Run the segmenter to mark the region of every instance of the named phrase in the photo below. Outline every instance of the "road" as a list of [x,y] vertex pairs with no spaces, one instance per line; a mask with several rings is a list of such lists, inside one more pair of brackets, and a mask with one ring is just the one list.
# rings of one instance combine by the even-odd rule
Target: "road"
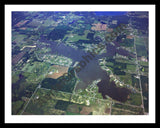
[[[29,99],[27,103],[24,107],[21,113],[19,114],[22,115],[23,114],[31,100],[34,96],[38,89],[41,88],[41,82],[44,80],[42,79],[36,88],[32,95]],[[43,74],[44,78],[45,78],[45,77],[48,73],[48,71],[51,69],[49,68],[46,72],[46,73]]]
[[134,46],[136,53],[136,60],[137,64],[136,71],[137,69],[137,74],[139,77],[139,83],[140,87],[141,99],[142,103],[143,113],[145,113],[144,107],[143,96],[142,87],[141,83],[140,70],[139,72],[140,68],[139,70],[139,65],[137,57],[136,45],[135,44],[136,38],[134,38]]
[[37,91],[39,87],[39,84],[38,86],[35,90],[31,97],[29,99],[27,103],[20,114],[21,116],[23,114],[27,107],[34,95]]

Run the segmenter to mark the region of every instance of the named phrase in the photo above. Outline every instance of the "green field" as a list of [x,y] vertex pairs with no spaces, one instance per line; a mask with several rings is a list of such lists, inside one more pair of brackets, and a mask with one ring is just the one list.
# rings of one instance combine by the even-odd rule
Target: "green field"
[[126,103],[133,105],[135,105],[140,106],[142,103],[141,98],[141,94],[139,93],[132,93],[128,96],[130,96],[129,101],[128,99]]
[[[97,99],[95,99],[91,97],[84,97],[78,94],[74,95],[70,93],[60,92],[62,91],[56,91],[52,90],[51,94],[50,91],[45,89],[41,88],[37,90],[37,91],[28,105],[23,115],[64,115],[88,115],[93,114],[108,115],[109,113],[110,112],[105,109],[110,110],[110,103],[112,103],[108,100],[104,101],[103,100],[101,101]],[[86,100],[88,100],[89,98],[89,105],[86,104]],[[78,99],[76,100],[75,98],[77,97]],[[82,99],[79,97],[83,97]],[[48,95],[47,97],[45,96]],[[72,95],[72,99],[71,97]],[[83,99],[83,103],[82,101]]]
[[22,110],[26,103],[33,93],[35,89],[38,85],[38,82],[40,81],[36,81],[35,77],[32,76],[36,74],[32,74],[27,72],[15,72],[12,76],[12,114],[17,115],[15,114],[20,114],[21,110]]
[[131,74],[127,73],[124,75],[118,75],[121,81],[123,81],[125,84],[132,85],[132,81]]
[[120,109],[123,111],[127,110],[129,113],[129,110],[132,114],[130,115],[134,114],[132,115],[138,115],[136,114],[141,115],[143,112],[143,108],[139,107],[136,107],[123,104],[119,103],[116,103],[112,105],[113,110],[115,107],[115,111],[117,107],[120,111]]
[[[88,30],[84,31],[84,35],[78,35],[78,34],[75,34],[73,33],[72,37],[71,35],[67,35],[67,33],[63,39],[66,39],[67,38],[66,42],[76,42],[80,40],[89,40],[89,39],[87,39],[87,35],[89,31]],[[67,37],[68,37],[68,38]]]
[[134,72],[136,71],[136,65],[131,64],[127,64],[127,68],[125,68],[129,71]]
[[50,78],[45,78],[41,83],[43,88],[56,90],[59,91],[70,92],[70,94],[73,90],[76,83],[77,79],[75,76],[75,74],[71,75],[73,76],[69,75],[70,70],[66,76],[62,76],[56,79]]

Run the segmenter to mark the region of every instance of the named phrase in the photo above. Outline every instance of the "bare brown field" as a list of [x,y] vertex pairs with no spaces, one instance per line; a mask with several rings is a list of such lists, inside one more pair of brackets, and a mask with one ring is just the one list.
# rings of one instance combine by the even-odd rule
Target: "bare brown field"
[[26,52],[22,52],[18,53],[18,54],[13,56],[12,59],[12,63],[13,65],[19,62],[22,57],[23,57]]
[[53,66],[57,71],[52,72],[54,73],[50,72],[49,73],[47,76],[47,78],[51,78],[56,79],[62,76],[63,76],[63,74],[67,73],[69,68],[69,67],[62,66],[58,65],[53,65]]

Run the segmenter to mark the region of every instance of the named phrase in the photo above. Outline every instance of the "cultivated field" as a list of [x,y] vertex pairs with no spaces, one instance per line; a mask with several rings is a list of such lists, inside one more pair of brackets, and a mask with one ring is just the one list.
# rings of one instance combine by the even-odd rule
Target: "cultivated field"
[[58,65],[53,65],[51,69],[52,69],[47,76],[47,78],[51,78],[56,79],[60,77],[61,76],[63,76],[63,74],[67,73],[69,68],[69,67],[62,66]]

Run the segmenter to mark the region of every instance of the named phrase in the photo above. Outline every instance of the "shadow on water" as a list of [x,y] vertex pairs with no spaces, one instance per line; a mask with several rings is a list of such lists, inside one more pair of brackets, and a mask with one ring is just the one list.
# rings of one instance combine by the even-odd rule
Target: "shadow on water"
[[107,79],[100,80],[102,81],[97,84],[99,88],[99,91],[102,95],[104,99],[106,99],[106,95],[107,95],[113,99],[118,100],[116,101],[124,102],[126,101],[128,96],[131,92],[131,91],[126,88],[124,88],[116,87],[115,83],[113,81],[111,82],[110,83],[109,78],[105,78]]

